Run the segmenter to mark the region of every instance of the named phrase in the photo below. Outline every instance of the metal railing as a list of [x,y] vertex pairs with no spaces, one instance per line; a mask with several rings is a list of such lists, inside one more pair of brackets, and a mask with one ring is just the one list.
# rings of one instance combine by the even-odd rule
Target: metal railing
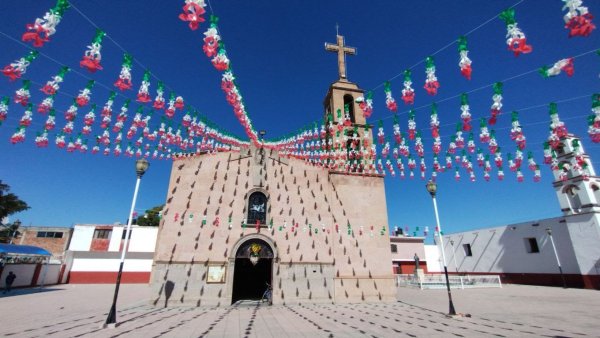
[[[487,288],[502,287],[501,280],[499,275],[450,275],[449,278],[450,287],[455,289],[476,288]],[[410,274],[400,274],[396,276],[396,282],[397,286],[402,286],[417,287],[421,289],[442,289],[446,288],[446,282],[444,274],[426,274],[421,276]]]

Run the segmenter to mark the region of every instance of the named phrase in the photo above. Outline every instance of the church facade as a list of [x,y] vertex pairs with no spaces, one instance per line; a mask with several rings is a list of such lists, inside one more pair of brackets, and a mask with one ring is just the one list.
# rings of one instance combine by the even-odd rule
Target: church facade
[[[308,302],[339,303],[385,301],[395,301],[395,282],[392,270],[385,191],[383,177],[360,169],[339,171],[309,164],[305,160],[280,155],[276,150],[263,147],[249,146],[235,152],[193,155],[174,160],[154,258],[151,279],[154,304],[168,306],[182,304],[201,306],[208,305],[226,306],[245,299],[260,299],[269,284],[273,287],[273,304]],[[342,123],[336,112],[343,111],[352,124],[348,126],[362,137],[373,139],[369,127],[356,99],[363,96],[363,90],[346,79],[344,56],[353,49],[343,46],[343,37],[338,36],[338,44],[325,46],[329,50],[338,52],[339,79],[331,85],[324,101],[324,113],[336,126]]]

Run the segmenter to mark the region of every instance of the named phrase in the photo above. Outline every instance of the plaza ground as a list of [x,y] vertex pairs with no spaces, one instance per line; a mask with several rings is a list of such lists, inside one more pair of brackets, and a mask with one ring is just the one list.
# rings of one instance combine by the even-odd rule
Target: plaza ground
[[404,288],[398,289],[398,302],[374,304],[298,304],[267,306],[252,302],[245,302],[236,306],[214,307],[156,307],[149,305],[150,290],[147,285],[121,285],[118,309],[119,327],[112,329],[101,329],[112,300],[114,285],[61,285],[40,289],[18,289],[0,298],[2,306],[2,336],[13,337],[266,337],[485,337],[600,337],[600,292],[591,290],[509,285],[494,289],[453,290],[454,301],[457,312],[472,315],[449,318],[443,314],[449,310],[446,290],[423,290]]

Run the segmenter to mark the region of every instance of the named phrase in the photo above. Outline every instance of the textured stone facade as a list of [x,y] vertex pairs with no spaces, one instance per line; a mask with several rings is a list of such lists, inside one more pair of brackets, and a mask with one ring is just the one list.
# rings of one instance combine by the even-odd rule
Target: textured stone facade
[[[268,243],[273,253],[271,280],[274,303],[390,301],[396,299],[392,270],[385,193],[382,177],[340,174],[310,165],[301,160],[279,158],[275,151],[247,148],[238,153],[223,153],[182,158],[174,161],[166,204],[159,232],[151,279],[156,304],[230,305],[232,297],[236,250],[247,241],[256,238]],[[251,224],[242,228],[242,224],[247,215],[249,193],[259,190],[267,195],[266,218],[268,224],[258,228]],[[225,283],[206,283],[209,266],[225,266]],[[352,229],[348,235],[348,223]]]

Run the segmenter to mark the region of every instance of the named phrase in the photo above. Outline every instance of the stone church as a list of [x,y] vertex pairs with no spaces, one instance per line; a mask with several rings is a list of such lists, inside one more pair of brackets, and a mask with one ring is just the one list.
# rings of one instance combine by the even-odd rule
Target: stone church
[[[154,258],[151,280],[154,304],[167,307],[182,304],[199,306],[210,305],[227,306],[241,300],[261,298],[269,283],[273,287],[273,304],[309,302],[322,303],[382,302],[395,300],[395,282],[392,270],[384,180],[380,175],[343,172],[312,165],[303,160],[280,156],[277,151],[249,145],[238,152],[192,155],[174,160]],[[324,115],[339,110],[349,112],[353,129],[373,139],[356,99],[363,96],[363,90],[346,78],[345,55],[356,53],[354,48],[344,46],[344,37],[337,35],[337,44],[326,44],[326,49],[338,54],[339,78],[329,88],[324,101]],[[342,123],[336,115],[331,113],[334,124]]]

